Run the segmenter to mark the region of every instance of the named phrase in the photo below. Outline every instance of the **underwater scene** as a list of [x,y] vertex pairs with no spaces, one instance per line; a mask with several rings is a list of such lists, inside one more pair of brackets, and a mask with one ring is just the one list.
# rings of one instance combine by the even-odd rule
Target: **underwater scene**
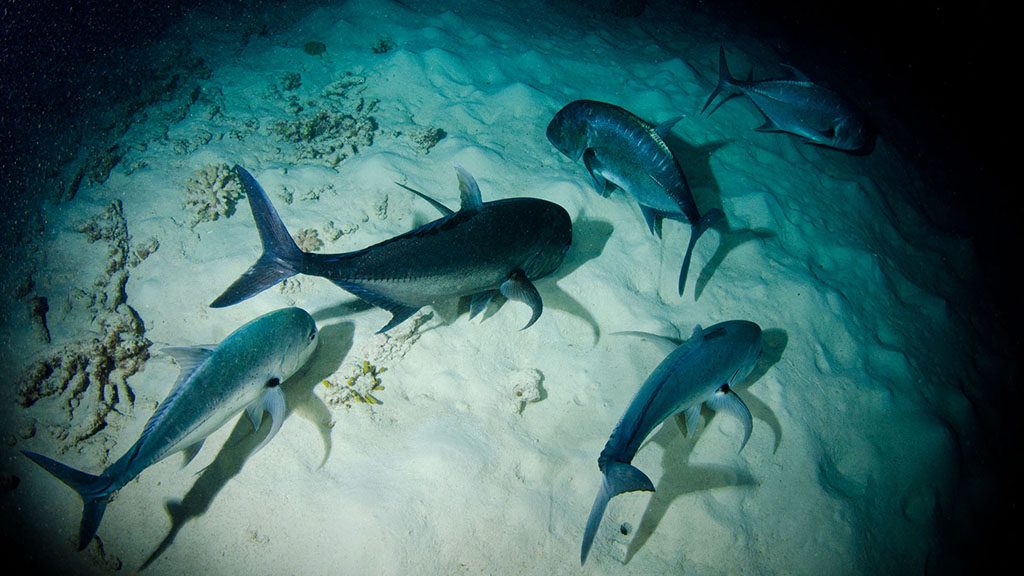
[[[1006,473],[1019,452],[1019,338],[1010,263],[1020,264],[1019,208],[1004,198],[999,151],[983,157],[959,108],[977,105],[979,125],[993,114],[962,80],[932,74],[954,49],[927,44],[957,24],[943,2],[874,29],[868,14],[849,24],[810,1],[781,3],[612,0],[247,2],[220,0],[121,6],[84,0],[61,5],[10,3],[2,16],[0,363],[7,381],[0,389],[0,530],[25,573],[498,575],[617,574],[958,574],[998,566],[1021,530],[1003,527],[1020,510]],[[894,39],[910,21],[921,21],[920,42]]]

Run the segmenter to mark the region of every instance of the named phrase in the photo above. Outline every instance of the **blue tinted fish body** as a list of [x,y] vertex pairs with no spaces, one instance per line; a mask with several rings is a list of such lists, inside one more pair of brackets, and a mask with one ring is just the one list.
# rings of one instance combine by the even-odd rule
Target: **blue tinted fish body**
[[37,453],[25,451],[24,454],[76,491],[83,498],[84,510],[79,533],[79,549],[84,548],[95,536],[110,496],[152,465],[182,450],[194,456],[206,438],[243,409],[247,411],[257,429],[265,411],[271,415],[272,427],[260,448],[276,433],[285,415],[285,398],[278,385],[303,366],[317,345],[317,328],[309,314],[299,308],[285,308],[264,315],[240,327],[215,347],[170,348],[165,350],[181,365],[181,375],[171,392],[150,418],[139,438],[124,455],[97,476],[80,471]]
[[649,376],[632,400],[610,436],[598,459],[598,466],[605,477],[588,518],[581,550],[581,563],[585,562],[609,500],[619,494],[632,491],[654,491],[653,483],[643,472],[630,464],[643,442],[657,426],[674,414],[684,413],[688,431],[692,434],[696,427],[701,405],[705,403],[714,410],[726,411],[740,419],[744,426],[744,436],[740,450],[745,445],[752,428],[751,415],[741,400],[730,388],[747,377],[754,368],[762,350],[761,328],[753,322],[736,320],[720,323],[703,330],[697,326],[692,336],[669,354]]
[[693,248],[698,238],[723,215],[716,208],[701,216],[678,161],[663,139],[680,118],[675,118],[655,127],[626,109],[607,103],[589,100],[578,100],[569,103],[556,113],[547,128],[547,138],[559,151],[572,160],[582,160],[591,176],[597,191],[605,196],[615,188],[622,189],[637,201],[646,222],[653,234],[657,232],[656,219],[666,217],[686,221],[692,228],[678,283],[679,294],[683,293]]
[[532,281],[550,274],[560,265],[571,242],[571,220],[563,208],[549,201],[533,198],[519,198],[482,202],[477,184],[467,171],[457,168],[464,205],[457,213],[417,191],[409,189],[427,200],[444,214],[441,218],[411,231],[358,251],[335,254],[304,253],[297,246],[261,187],[243,167],[236,167],[249,201],[263,245],[263,254],[258,261],[210,305],[214,307],[228,306],[249,298],[291,276],[300,273],[323,277],[373,305],[392,312],[392,320],[379,331],[384,332],[400,323],[424,306],[462,296],[473,296],[472,313],[478,314],[496,293],[527,303],[534,313],[527,327],[541,315],[542,303]]
[[873,135],[868,122],[858,109],[835,92],[812,82],[794,69],[795,78],[752,81],[738,80],[729,72],[724,50],[720,47],[719,83],[704,104],[705,111],[719,95],[724,95],[722,102],[734,96],[745,95],[753,102],[766,118],[766,123],[757,129],[761,131],[782,131],[799,136],[811,143],[852,152],[861,151],[870,145]]

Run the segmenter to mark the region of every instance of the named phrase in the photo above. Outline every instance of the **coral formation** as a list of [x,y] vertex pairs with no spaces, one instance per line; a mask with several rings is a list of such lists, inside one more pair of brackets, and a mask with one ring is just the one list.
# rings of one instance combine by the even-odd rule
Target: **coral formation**
[[53,433],[60,438],[76,443],[91,437],[107,426],[111,414],[124,414],[134,405],[134,394],[127,382],[128,378],[140,370],[149,356],[150,341],[146,338],[143,322],[136,312],[127,302],[126,288],[130,253],[130,241],[121,203],[115,200],[104,212],[76,227],[91,242],[105,242],[108,248],[107,262],[96,278],[89,292],[79,291],[80,299],[92,321],[79,340],[64,344],[35,361],[17,383],[19,403],[24,407],[30,407],[45,398],[60,398],[67,422],[57,425]]
[[441,128],[431,127],[411,131],[408,136],[420,151],[426,154],[439,142],[447,136],[446,131]]
[[396,44],[392,39],[386,36],[382,36],[373,44],[372,49],[373,53],[378,54],[383,54],[388,52],[395,48]]
[[530,368],[517,371],[510,376],[508,384],[511,395],[516,412],[521,414],[525,408],[527,404],[537,402],[543,399],[545,395],[542,384],[543,380],[543,374],[538,370]]
[[384,390],[380,377],[387,369],[387,366],[400,360],[420,337],[420,328],[432,317],[432,313],[425,314],[421,312],[414,315],[407,321],[392,329],[391,333],[374,335],[360,350],[355,356],[363,359],[356,363],[347,364],[322,382],[326,402],[333,406],[341,405],[349,407],[357,403],[375,405],[383,403],[374,393]]
[[324,54],[327,50],[326,46],[323,42],[319,41],[310,41],[305,43],[303,47],[304,52],[312,56],[318,56]]
[[285,108],[297,117],[290,120],[279,120],[270,129],[281,140],[294,146],[296,159],[304,160],[316,160],[330,167],[335,167],[346,159],[358,153],[362,148],[373,144],[378,125],[373,113],[378,105],[377,99],[367,99],[359,96],[366,88],[366,77],[346,73],[343,77],[324,88],[320,98],[307,100],[304,107],[295,93],[286,97]]
[[301,79],[301,75],[297,72],[286,72],[281,78],[279,84],[280,90],[285,91],[293,91],[301,87],[302,84]]
[[221,217],[230,217],[234,212],[238,200],[244,196],[236,172],[224,163],[206,165],[195,172],[188,180],[186,186],[184,206],[191,214],[191,226],[194,227],[201,222],[215,221]]
[[315,252],[323,248],[324,244],[322,240],[319,237],[318,231],[314,228],[306,228],[298,231],[298,232],[294,237],[296,243],[301,250],[305,252]]

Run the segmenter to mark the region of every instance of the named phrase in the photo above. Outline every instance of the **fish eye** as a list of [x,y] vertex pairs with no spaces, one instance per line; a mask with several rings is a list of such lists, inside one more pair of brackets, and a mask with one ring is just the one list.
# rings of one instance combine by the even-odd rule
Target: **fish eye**
[[316,336],[316,332],[315,328],[310,331],[310,332],[307,338],[308,342],[312,342],[315,338]]

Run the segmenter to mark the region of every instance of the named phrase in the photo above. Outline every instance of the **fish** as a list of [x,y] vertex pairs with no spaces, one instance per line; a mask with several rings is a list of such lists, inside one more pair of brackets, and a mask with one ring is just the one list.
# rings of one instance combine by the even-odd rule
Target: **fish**
[[393,318],[377,332],[382,334],[401,323],[424,306],[455,297],[471,296],[470,319],[483,312],[496,294],[527,304],[533,313],[524,330],[534,324],[542,314],[543,302],[533,282],[558,269],[572,241],[572,222],[566,210],[557,204],[543,199],[524,197],[482,202],[480,190],[472,174],[456,165],[462,204],[457,212],[419,191],[399,185],[424,199],[444,215],[440,218],[408,232],[354,252],[330,254],[304,253],[295,243],[261,186],[244,167],[234,166],[248,199],[264,251],[257,261],[209,305],[215,308],[230,306],[251,297],[297,273],[323,277],[371,305],[389,311]]
[[656,427],[672,415],[683,413],[688,437],[694,434],[703,403],[715,411],[728,413],[739,419],[744,428],[740,451],[744,448],[752,432],[752,417],[746,406],[731,388],[750,375],[762,353],[762,330],[756,323],[744,320],[731,320],[703,329],[698,325],[690,337],[671,352],[653,371],[640,388],[611,434],[598,459],[598,466],[603,474],[603,481],[594,502],[585,527],[580,556],[581,565],[585,563],[610,498],[622,493],[634,491],[655,491],[654,485],[648,477],[631,463],[643,442]]
[[678,280],[678,294],[683,294],[694,246],[702,234],[724,216],[720,209],[713,209],[701,216],[686,179],[677,159],[665,142],[665,138],[682,116],[676,117],[655,126],[623,108],[612,104],[590,100],[576,100],[566,105],[555,114],[547,127],[546,134],[552,145],[571,160],[582,160],[592,179],[597,192],[606,197],[616,188],[625,191],[637,201],[644,219],[652,233],[660,236],[657,225],[658,219],[666,217],[687,222],[692,228]]
[[292,307],[269,312],[250,321],[234,331],[216,346],[171,347],[163,349],[180,367],[180,376],[171,391],[147,422],[139,438],[122,456],[98,475],[83,472],[43,455],[26,450],[22,453],[78,493],[85,504],[79,530],[78,549],[84,549],[95,536],[111,496],[152,465],[180,451],[185,451],[187,465],[199,451],[206,438],[242,410],[246,411],[256,431],[260,428],[264,412],[271,416],[270,431],[253,452],[263,447],[279,430],[286,411],[285,398],[280,385],[299,370],[307,361],[317,346],[318,332],[313,318],[303,309]]
[[702,110],[702,115],[719,95],[724,96],[708,115],[713,114],[722,103],[735,96],[746,95],[765,117],[765,123],[755,130],[766,132],[784,132],[800,136],[810,143],[850,152],[861,152],[869,148],[875,134],[864,114],[852,104],[835,92],[813,82],[797,69],[783,65],[792,73],[793,79],[736,80],[729,70],[724,49],[720,46],[718,83],[707,99]]

